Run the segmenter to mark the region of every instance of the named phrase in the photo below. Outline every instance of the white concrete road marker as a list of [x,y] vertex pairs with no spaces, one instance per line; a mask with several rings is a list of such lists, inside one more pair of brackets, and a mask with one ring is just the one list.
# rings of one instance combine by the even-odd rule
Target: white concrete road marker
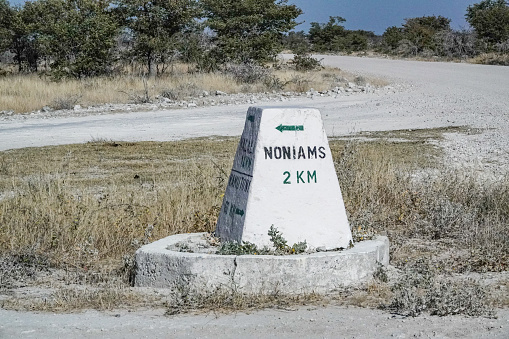
[[324,248],[328,249],[347,248],[352,238],[341,193],[328,142],[324,129],[320,113],[317,109],[289,108],[261,108],[251,107],[248,111],[243,133],[238,146],[219,217],[216,232],[223,241],[248,241],[258,246],[271,245],[267,232],[272,224],[277,228],[290,245],[305,240],[310,248]]

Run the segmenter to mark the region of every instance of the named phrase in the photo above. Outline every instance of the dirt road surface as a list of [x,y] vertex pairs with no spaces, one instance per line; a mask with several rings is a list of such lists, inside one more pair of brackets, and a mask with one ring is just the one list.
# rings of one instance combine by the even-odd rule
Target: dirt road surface
[[124,311],[104,313],[89,311],[78,314],[44,314],[22,313],[0,310],[0,338],[152,338],[321,338],[476,338],[494,338],[507,339],[509,335],[509,310],[499,311],[499,319],[471,318],[459,316],[436,317],[424,316],[413,318],[405,318],[380,311],[353,307],[348,308],[336,307],[319,308],[313,307],[303,307],[295,310],[264,310],[249,314],[243,313],[224,315],[186,315],[166,317],[163,310],[140,311],[128,313]]
[[[452,126],[468,126],[482,129],[481,133],[461,134],[449,133],[443,144],[452,163],[471,166],[481,171],[504,174],[509,166],[509,67],[475,65],[455,63],[440,63],[330,56],[320,56],[323,63],[362,75],[382,77],[395,83],[394,89],[389,88],[375,93],[333,97],[300,98],[289,101],[267,102],[262,105],[283,107],[296,106],[314,107],[321,110],[328,135],[345,135],[363,131],[372,131],[428,128]],[[100,337],[117,338],[140,337],[163,338],[179,337],[194,338],[232,338],[245,337],[266,338],[286,336],[317,338],[433,337],[442,338],[509,338],[509,310],[499,310],[499,319],[467,318],[461,316],[401,318],[379,310],[331,307],[325,308],[303,308],[292,311],[266,310],[247,315],[243,313],[228,315],[193,315],[165,317],[162,310],[104,313],[89,311],[84,313],[63,315],[27,313],[0,310],[0,338],[91,338]],[[240,135],[248,105],[206,107],[174,110],[109,114],[55,116],[40,114],[0,117],[0,150],[58,144],[79,143],[99,139],[133,141],[148,140],[169,140],[212,135]]]

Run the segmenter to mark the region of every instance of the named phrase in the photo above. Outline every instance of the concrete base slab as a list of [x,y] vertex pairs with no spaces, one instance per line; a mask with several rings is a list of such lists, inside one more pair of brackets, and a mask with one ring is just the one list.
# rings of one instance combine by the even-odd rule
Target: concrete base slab
[[379,236],[375,239],[356,243],[353,248],[341,251],[281,256],[257,255],[215,255],[217,247],[210,245],[205,233],[195,233],[193,234],[181,234],[168,237],[142,247],[136,253],[136,266],[135,285],[142,287],[171,288],[184,288],[199,292],[206,292],[223,287],[234,287],[245,293],[269,293],[275,291],[287,294],[310,293],[327,293],[341,287],[356,286],[369,281],[380,264],[386,266],[389,262],[389,242],[387,237]]

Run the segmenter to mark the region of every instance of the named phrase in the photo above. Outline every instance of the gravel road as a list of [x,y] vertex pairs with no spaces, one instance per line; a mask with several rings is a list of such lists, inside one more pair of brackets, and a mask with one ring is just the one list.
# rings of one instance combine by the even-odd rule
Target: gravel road
[[[380,77],[391,81],[396,85],[373,93],[342,94],[335,97],[323,97],[317,96],[265,101],[260,99],[255,105],[283,107],[296,106],[317,108],[321,110],[327,135],[345,135],[362,131],[371,131],[428,128],[450,126],[468,126],[484,129],[484,133],[459,137],[451,135],[446,145],[453,161],[498,171],[508,164],[507,136],[509,136],[509,67],[436,62],[436,63],[412,61],[336,56],[318,56],[324,65],[334,66],[363,75]],[[148,140],[162,141],[213,135],[241,135],[246,111],[251,104],[242,104],[113,114],[106,112],[89,114],[86,110],[56,114],[52,113],[33,113],[29,115],[0,116],[0,150],[36,146],[87,142],[96,139],[131,141]]]
[[[449,133],[443,143],[453,164],[469,165],[479,170],[500,174],[506,173],[509,162],[509,67],[488,66],[454,63],[441,63],[330,56],[320,56],[325,64],[363,75],[386,78],[394,83],[393,87],[373,93],[363,93],[333,97],[314,96],[274,102],[260,102],[256,105],[285,107],[292,106],[314,107],[321,110],[328,135],[346,135],[358,132],[455,126],[469,126],[482,129],[482,133],[472,134]],[[509,310],[500,310],[498,319],[451,317],[423,317],[403,319],[378,310],[330,307],[326,308],[300,308],[292,312],[273,310],[260,311],[250,315],[238,314],[215,317],[211,315],[164,317],[161,311],[118,312],[113,314],[93,312],[65,315],[22,313],[0,310],[0,338],[83,337],[108,337],[112,338],[141,337],[193,337],[207,338],[260,337],[264,338],[286,336],[324,338],[424,337],[455,338],[509,338]],[[78,143],[99,139],[134,141],[143,140],[173,140],[192,137],[215,135],[240,135],[248,106],[247,104],[143,112],[90,114],[75,112],[63,116],[40,113],[15,116],[0,116],[0,150],[57,144]]]
[[152,338],[283,338],[416,338],[494,338],[507,339],[509,335],[509,310],[499,311],[499,319],[471,318],[459,316],[436,317],[422,316],[415,318],[405,318],[380,311],[353,307],[330,307],[324,308],[303,307],[293,310],[267,310],[255,312],[250,314],[240,313],[225,315],[187,315],[167,317],[162,310],[131,312],[124,311],[104,313],[90,311],[78,314],[68,314],[62,315],[50,314],[19,313],[0,310],[0,338]]

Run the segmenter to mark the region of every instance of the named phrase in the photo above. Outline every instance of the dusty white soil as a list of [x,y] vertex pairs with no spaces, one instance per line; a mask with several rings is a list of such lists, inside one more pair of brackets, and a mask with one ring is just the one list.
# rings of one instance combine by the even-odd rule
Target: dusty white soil
[[186,338],[473,338],[498,338],[505,339],[509,337],[509,310],[499,311],[499,319],[469,318],[458,316],[439,317],[423,316],[415,318],[405,318],[389,314],[382,311],[352,307],[348,308],[340,307],[303,307],[293,310],[264,310],[249,314],[243,313],[225,315],[215,314],[198,315],[164,316],[164,310],[155,310],[132,312],[123,311],[103,313],[92,311],[76,314],[57,315],[50,314],[19,313],[0,310],[0,338]]
[[[509,167],[509,67],[448,63],[436,63],[333,56],[320,56],[325,64],[364,75],[382,77],[394,82],[392,86],[370,93],[341,94],[336,96],[273,97],[259,98],[255,105],[286,107],[293,105],[320,108],[328,135],[346,135],[359,132],[456,126],[468,126],[482,129],[480,133],[465,134],[451,133],[443,143],[451,164],[466,165],[484,174],[496,177],[505,173]],[[498,310],[499,319],[452,317],[423,317],[403,319],[378,310],[329,307],[325,308],[301,308],[294,311],[267,310],[248,315],[240,314],[216,317],[212,315],[164,317],[161,310],[107,313],[89,312],[81,314],[62,315],[23,313],[0,310],[0,337],[109,337],[113,338],[136,337],[225,337],[278,337],[283,336],[327,338],[344,337],[362,338],[385,337],[400,337],[477,338],[484,337],[509,338],[509,310]],[[243,104],[179,109],[118,113],[83,110],[70,112],[36,113],[29,115],[0,115],[0,150],[47,145],[87,142],[96,139],[136,141],[143,140],[168,140],[211,135],[241,135],[246,111],[251,104]]]

